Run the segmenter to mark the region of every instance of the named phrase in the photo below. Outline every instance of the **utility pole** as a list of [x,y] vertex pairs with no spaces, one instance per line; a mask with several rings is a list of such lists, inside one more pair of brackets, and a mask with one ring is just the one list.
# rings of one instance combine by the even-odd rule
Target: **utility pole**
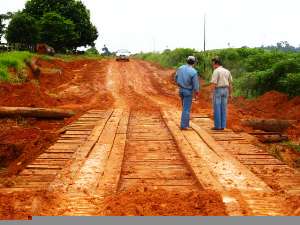
[[206,14],[204,14],[204,54],[206,51]]
[[206,14],[204,14],[204,48],[203,46],[204,54],[204,58],[203,63],[204,73],[206,70],[205,58],[206,54]]

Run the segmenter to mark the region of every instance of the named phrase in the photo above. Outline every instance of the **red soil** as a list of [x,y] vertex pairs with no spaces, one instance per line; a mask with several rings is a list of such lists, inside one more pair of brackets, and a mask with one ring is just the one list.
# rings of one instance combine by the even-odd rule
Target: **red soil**
[[146,188],[135,188],[126,192],[122,192],[114,196],[109,196],[105,201],[104,215],[109,216],[209,216],[225,216],[226,215],[225,207],[219,194],[213,191],[208,190],[196,192],[192,192],[184,193],[167,191],[163,189],[149,190]]
[[[40,211],[47,213],[47,215],[51,215],[53,211],[57,211],[58,203],[59,201],[58,196],[59,195],[44,191],[36,191],[34,192],[17,192],[9,194],[0,194],[0,218],[3,220],[30,220],[34,216],[44,216],[39,214]],[[25,209],[24,207],[25,205],[30,207]]]
[[271,91],[263,95],[256,99],[252,100],[245,100],[244,98],[240,97],[235,100],[235,108],[239,111],[243,118],[248,118],[246,117],[254,118],[277,119],[291,120],[295,120],[293,126],[287,130],[287,133],[291,139],[298,141],[300,137],[300,96],[295,97],[291,99],[286,95],[275,91]]
[[2,176],[15,174],[34,158],[55,142],[58,136],[55,132],[67,124],[73,121],[83,113],[91,108],[95,109],[106,109],[110,107],[114,101],[111,95],[105,88],[106,74],[101,72],[105,70],[106,63],[93,60],[79,60],[71,62],[65,62],[60,60],[48,61],[38,60],[38,64],[41,68],[41,73],[37,81],[30,72],[28,78],[28,82],[21,84],[16,84],[0,83],[0,106],[23,107],[55,107],[71,109],[76,111],[77,115],[69,119],[63,120],[37,120],[30,118],[19,118],[8,120],[0,120],[0,167],[7,167]]

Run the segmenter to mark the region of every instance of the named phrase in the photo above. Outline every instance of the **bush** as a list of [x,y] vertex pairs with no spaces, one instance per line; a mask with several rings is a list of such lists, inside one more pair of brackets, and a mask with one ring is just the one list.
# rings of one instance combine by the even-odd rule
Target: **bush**
[[85,55],[99,55],[99,51],[95,48],[97,47],[93,47],[89,48],[89,49],[85,51]]
[[259,48],[240,48],[238,49],[230,49],[214,50],[205,52],[198,52],[192,49],[176,49],[172,51],[168,50],[160,54],[158,53],[147,53],[139,54],[138,57],[159,63],[164,67],[171,67],[175,68],[184,63],[187,56],[192,55],[196,56],[198,60],[196,67],[202,78],[209,81],[212,73],[211,62],[211,58],[218,55],[222,60],[224,66],[230,70],[233,75],[235,95],[242,95],[246,97],[256,97],[272,90],[280,91],[288,94],[292,96],[299,95],[300,53],[290,52],[282,52],[275,50],[266,50]]
[[298,59],[286,59],[276,63],[275,63],[273,67],[274,75],[275,76],[279,78],[280,77],[286,76],[289,73],[295,73],[300,72],[300,60]]
[[279,82],[279,88],[281,91],[289,94],[289,96],[299,96],[300,94],[300,73],[291,73],[286,76],[287,77],[282,78]]

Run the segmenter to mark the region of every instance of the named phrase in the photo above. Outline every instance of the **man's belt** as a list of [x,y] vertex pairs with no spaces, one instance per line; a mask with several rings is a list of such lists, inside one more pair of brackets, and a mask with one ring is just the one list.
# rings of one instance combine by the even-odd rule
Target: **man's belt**
[[180,88],[192,91],[194,89],[192,88],[193,89],[183,87],[180,85],[178,85]]
[[229,88],[229,86],[218,86],[215,88]]

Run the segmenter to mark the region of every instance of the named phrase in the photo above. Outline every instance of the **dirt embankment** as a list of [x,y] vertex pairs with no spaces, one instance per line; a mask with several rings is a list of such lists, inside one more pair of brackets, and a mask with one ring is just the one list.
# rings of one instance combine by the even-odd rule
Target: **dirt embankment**
[[291,120],[295,120],[295,122],[291,128],[286,132],[290,137],[297,140],[300,136],[300,97],[298,96],[290,99],[286,94],[280,93],[275,91],[271,91],[263,95],[256,99],[250,100],[246,100],[241,97],[237,98],[235,102],[235,106],[244,117],[258,118],[275,119]]
[[41,59],[37,61],[41,69],[41,75],[36,79],[29,71],[27,83],[19,84],[0,83],[0,106],[31,107],[55,107],[75,110],[77,113],[76,117],[64,120],[40,120],[29,118],[0,119],[0,167],[7,169],[2,171],[2,176],[15,174],[38,155],[57,140],[58,136],[56,131],[74,120],[84,112],[90,109],[106,109],[110,107],[114,101],[110,93],[106,88],[106,62],[91,60],[83,60],[67,62],[59,60],[46,61]]

